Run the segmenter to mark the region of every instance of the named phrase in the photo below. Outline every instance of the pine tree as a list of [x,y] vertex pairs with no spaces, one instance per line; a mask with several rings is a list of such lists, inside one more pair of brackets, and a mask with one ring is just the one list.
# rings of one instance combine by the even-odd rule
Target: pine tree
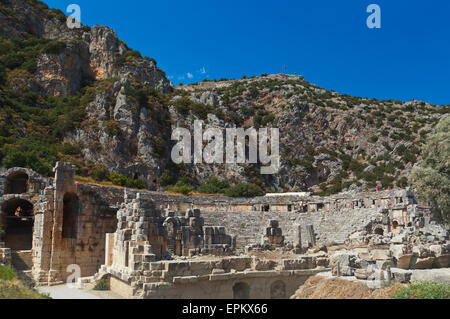
[[420,199],[426,200],[431,202],[433,207],[432,211],[435,219],[442,223],[450,223],[450,116],[447,116],[439,122],[434,131],[428,138],[422,152],[423,160],[420,167],[414,169],[409,180],[414,187],[416,193]]

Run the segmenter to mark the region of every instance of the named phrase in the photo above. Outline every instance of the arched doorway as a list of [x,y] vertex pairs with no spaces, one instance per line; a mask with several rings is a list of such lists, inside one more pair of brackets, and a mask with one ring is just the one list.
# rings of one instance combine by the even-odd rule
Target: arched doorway
[[1,228],[3,228],[5,233],[3,239],[7,248],[14,250],[31,250],[32,248],[33,235],[34,217],[33,205],[29,201],[15,198],[6,202],[2,205]]
[[384,231],[383,228],[379,227],[377,227],[374,231],[375,234],[378,235],[384,235]]
[[6,180],[5,190],[5,194],[22,194],[27,192],[28,188],[28,182],[29,178],[27,174],[23,172],[14,172],[8,176]]
[[394,220],[392,224],[393,232],[397,232],[399,229],[399,225],[398,221]]
[[285,299],[286,297],[286,286],[284,282],[282,281],[276,281],[276,282],[272,284],[270,291],[271,297],[271,299]]
[[63,205],[63,224],[62,237],[66,239],[77,239],[77,226],[80,207],[79,203],[79,199],[77,195],[72,193],[64,194]]
[[247,283],[241,282],[240,283],[236,283],[233,287],[233,299],[250,299],[250,287]]
[[163,227],[165,227],[167,235],[167,249],[171,255],[181,255],[181,243],[177,241],[178,224],[177,220],[172,217],[168,217],[163,224]]

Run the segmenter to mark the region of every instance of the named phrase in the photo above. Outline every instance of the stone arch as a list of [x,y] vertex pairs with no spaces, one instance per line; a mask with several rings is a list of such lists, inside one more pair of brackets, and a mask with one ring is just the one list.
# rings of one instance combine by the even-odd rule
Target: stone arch
[[399,228],[399,224],[397,220],[395,220],[392,222],[392,226],[393,230],[397,230]]
[[174,238],[176,235],[176,230],[177,230],[180,223],[179,222],[176,218],[172,217],[170,217],[166,219],[163,224],[163,227],[165,227],[169,238]]
[[163,226],[165,228],[167,235],[167,239],[168,251],[173,255],[177,254],[177,232],[179,224],[179,222],[176,218],[172,217],[169,217],[164,221]]
[[1,227],[5,231],[3,239],[7,247],[13,250],[31,250],[33,242],[34,212],[33,204],[26,200],[18,198],[14,198],[3,203],[1,210],[2,211],[1,220]]
[[64,195],[63,202],[63,218],[62,237],[66,239],[77,239],[77,229],[78,219],[80,208],[79,198],[76,194],[72,193],[68,193]]
[[238,282],[240,283],[236,283],[233,287],[233,299],[250,299],[250,287],[247,283],[243,282]]
[[374,230],[374,234],[379,235],[384,235],[384,229],[381,227],[376,227]]
[[5,192],[5,194],[22,194],[27,193],[28,189],[28,184],[29,178],[28,174],[22,171],[15,171],[10,174],[6,179]]
[[286,286],[284,282],[280,280],[275,282],[271,285],[270,292],[271,299],[285,299],[286,297]]

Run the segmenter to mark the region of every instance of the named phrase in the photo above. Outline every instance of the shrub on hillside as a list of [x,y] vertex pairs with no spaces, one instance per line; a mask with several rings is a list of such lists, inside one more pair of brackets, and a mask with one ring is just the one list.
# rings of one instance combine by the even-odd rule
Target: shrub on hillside
[[198,187],[199,192],[203,193],[204,194],[223,194],[228,187],[229,187],[229,183],[225,180],[220,180],[219,178],[215,177],[211,177],[207,179],[205,183],[201,184],[199,188]]
[[180,193],[184,195],[189,195],[192,191],[193,193],[194,188],[186,183],[184,180],[179,180],[175,185],[167,187],[167,190],[171,192],[178,193]]
[[139,180],[132,179],[131,177],[121,174],[115,173],[111,173],[109,177],[110,181],[115,185],[125,187],[140,189],[145,189],[145,183]]
[[392,298],[395,299],[450,299],[450,284],[446,283],[422,282],[416,282],[400,288],[395,292]]
[[245,198],[251,197],[262,196],[264,195],[264,191],[258,185],[252,184],[240,184],[233,187],[229,188],[225,190],[224,194],[229,197],[247,197]]
[[186,115],[191,109],[191,102],[188,97],[183,97],[175,101],[175,108],[178,113]]
[[422,152],[423,161],[419,167],[413,170],[410,179],[411,183],[414,187],[419,198],[432,202],[433,212],[434,217],[442,222],[450,222],[450,198],[448,194],[450,193],[450,147],[448,142],[450,138],[450,116],[446,116],[437,126],[434,133],[429,135],[425,146]]

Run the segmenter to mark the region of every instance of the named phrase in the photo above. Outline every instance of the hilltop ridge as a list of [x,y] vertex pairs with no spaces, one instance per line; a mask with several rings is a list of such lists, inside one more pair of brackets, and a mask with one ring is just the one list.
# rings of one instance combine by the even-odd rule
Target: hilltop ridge
[[[78,166],[78,175],[98,181],[108,180],[118,185],[156,190],[178,186],[188,191],[212,183],[210,177],[221,176],[229,185],[250,184],[264,191],[313,191],[325,195],[347,190],[365,190],[378,186],[406,187],[408,173],[420,160],[420,147],[435,124],[448,112],[448,108],[419,101],[384,101],[355,97],[318,87],[298,75],[275,74],[236,80],[208,81],[174,87],[154,60],[131,49],[109,27],[99,26],[69,30],[65,24],[66,16],[59,10],[49,9],[43,2],[32,0],[1,0],[0,5],[0,71],[0,129],[1,165],[7,168],[15,166],[29,167],[47,176],[57,160],[71,161]],[[179,127],[193,128],[194,119],[204,120],[206,127],[280,127],[281,170],[275,175],[263,176],[259,174],[259,165],[174,165],[170,158],[172,129]]]

